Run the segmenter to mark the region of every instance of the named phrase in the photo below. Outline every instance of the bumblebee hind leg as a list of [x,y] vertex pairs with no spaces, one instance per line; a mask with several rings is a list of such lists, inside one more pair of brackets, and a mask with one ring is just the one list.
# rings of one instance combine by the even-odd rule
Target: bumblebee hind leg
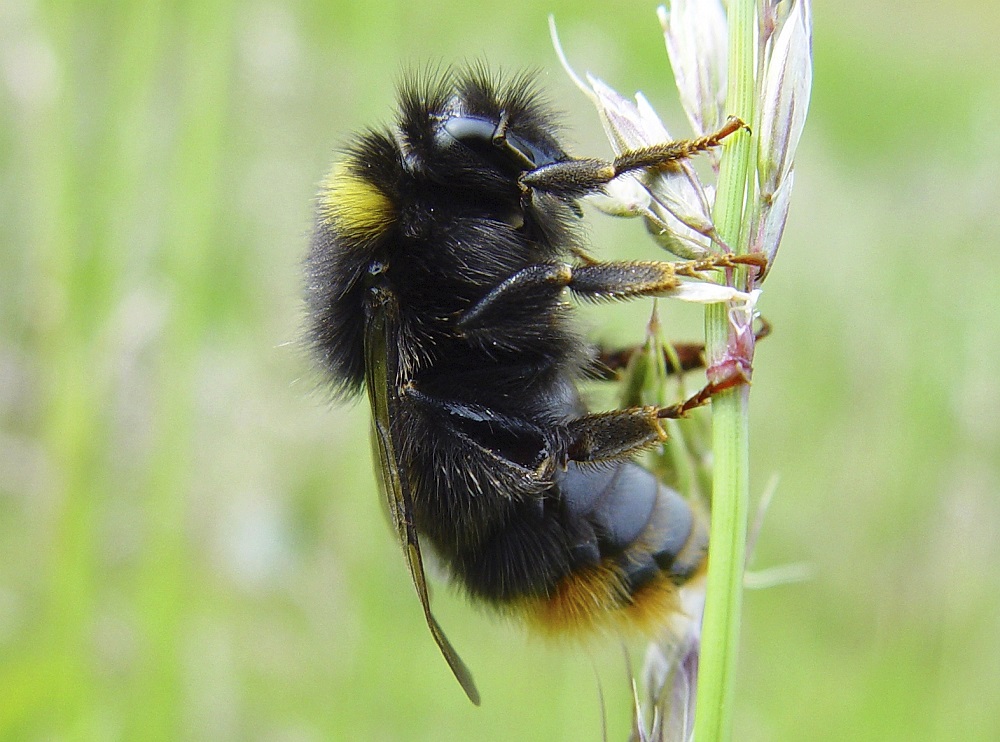
[[661,424],[663,419],[675,419],[685,417],[689,411],[708,403],[713,395],[741,382],[736,378],[719,383],[708,383],[698,392],[682,402],[664,407],[646,406],[588,414],[572,419],[567,425],[569,444],[567,448],[567,460],[583,463],[599,463],[623,461],[668,438]]

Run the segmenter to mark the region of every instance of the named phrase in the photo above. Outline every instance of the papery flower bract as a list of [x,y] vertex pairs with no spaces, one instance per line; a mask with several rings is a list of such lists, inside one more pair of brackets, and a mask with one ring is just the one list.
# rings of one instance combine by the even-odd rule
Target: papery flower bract
[[647,649],[643,673],[643,686],[646,691],[646,722],[642,738],[654,742],[685,742],[692,737],[695,712],[697,678],[701,639],[701,624],[704,611],[705,594],[703,584],[683,588],[680,592],[682,608],[658,640],[651,642]]
[[706,236],[685,225],[657,201],[651,200],[648,211],[645,215],[647,231],[658,245],[675,256],[686,259],[699,259],[708,256],[711,252],[711,240]]
[[657,10],[664,36],[667,50],[682,104],[694,131],[699,135],[718,129],[727,116],[724,110],[727,84],[728,28],[724,10],[719,0],[672,0],[669,9],[661,5]]
[[[653,202],[663,209],[660,213],[653,209],[652,217],[662,229],[670,230],[670,222],[663,217],[665,212],[695,233],[708,236],[714,234],[714,226],[710,214],[711,206],[705,189],[691,165],[686,162],[678,162],[652,173],[628,177],[637,179],[648,191]],[[645,97],[640,93],[636,93],[636,102],[630,101],[599,79],[588,74],[587,80],[606,132],[617,155],[626,150],[636,149],[671,141],[672,137]],[[703,243],[682,233],[673,235],[683,242],[690,242],[691,246],[679,253],[681,257],[700,257],[708,253],[707,240]]]
[[796,148],[804,126],[809,103],[812,73],[811,60],[811,35],[807,26],[809,11],[808,0],[797,0],[778,32],[765,71],[761,103],[761,113],[759,125],[758,173],[762,194],[774,193],[778,183],[790,170]]
[[773,194],[768,198],[762,195],[759,215],[750,242],[750,251],[764,253],[768,259],[768,265],[763,275],[758,278],[758,282],[762,281],[773,261],[782,237],[787,219],[794,179],[794,169],[790,169]]
[[684,282],[664,295],[692,303],[712,304],[723,302],[738,302],[737,308],[756,303],[756,292],[742,292],[732,287],[707,281]]
[[768,55],[762,83],[760,120],[758,126],[757,178],[759,190],[760,212],[755,232],[756,248],[772,260],[777,251],[787,214],[795,152],[804,126],[809,103],[812,78],[811,47],[811,12],[809,0],[796,0],[778,29]]
[[647,189],[634,177],[620,177],[613,180],[604,186],[604,193],[591,194],[586,197],[587,201],[603,212],[612,216],[621,217],[645,217],[650,215],[651,197]]

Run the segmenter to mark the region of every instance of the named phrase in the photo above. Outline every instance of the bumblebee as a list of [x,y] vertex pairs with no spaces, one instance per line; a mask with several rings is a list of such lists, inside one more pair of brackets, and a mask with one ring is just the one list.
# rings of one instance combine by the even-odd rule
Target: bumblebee
[[556,120],[528,74],[505,79],[476,69],[413,77],[401,85],[396,125],[359,134],[322,184],[306,267],[310,340],[336,391],[347,398],[367,389],[382,490],[431,633],[466,694],[477,705],[480,699],[471,675],[431,613],[421,550],[431,548],[467,596],[552,631],[636,627],[652,630],[677,606],[677,588],[705,568],[707,528],[685,499],[632,460],[636,454],[666,439],[660,422],[708,400],[711,388],[685,405],[587,412],[576,386],[592,372],[599,353],[580,336],[567,295],[592,301],[657,296],[678,287],[680,275],[756,262],[727,254],[691,262],[597,262],[582,251],[580,199],[625,173],[666,166],[711,147],[743,126],[734,119],[714,135],[625,152],[611,161],[571,157],[560,143]]

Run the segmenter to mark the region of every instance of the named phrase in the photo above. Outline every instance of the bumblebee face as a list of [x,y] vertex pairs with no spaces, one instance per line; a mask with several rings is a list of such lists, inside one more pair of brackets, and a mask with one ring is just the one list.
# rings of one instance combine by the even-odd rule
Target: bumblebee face
[[461,147],[478,157],[483,166],[493,168],[509,178],[515,179],[522,173],[540,166],[553,163],[565,155],[552,149],[549,142],[532,142],[521,137],[509,129],[508,120],[504,114],[499,121],[473,115],[460,114],[444,119],[436,138],[442,152],[457,147]]

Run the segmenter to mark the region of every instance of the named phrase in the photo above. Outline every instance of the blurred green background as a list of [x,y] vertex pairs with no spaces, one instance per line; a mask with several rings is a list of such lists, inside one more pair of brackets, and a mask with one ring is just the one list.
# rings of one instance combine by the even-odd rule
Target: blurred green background
[[[366,405],[330,406],[300,346],[300,274],[316,185],[350,130],[390,118],[395,78],[412,63],[482,59],[507,68],[534,66],[568,120],[575,153],[607,154],[593,109],[560,72],[548,38],[545,15],[555,12],[569,57],[624,92],[643,88],[676,133],[685,131],[651,2],[317,2],[309,0],[135,2],[1,0],[0,25],[0,738],[18,740],[600,740],[599,681],[606,699],[610,740],[627,736],[629,693],[621,646],[586,651],[542,645],[438,588],[437,614],[477,677],[485,705],[468,704],[436,651],[378,502],[368,451]],[[753,396],[754,491],[777,472],[782,480],[758,547],[755,566],[810,561],[814,580],[747,594],[736,719],[738,740],[992,740],[1000,738],[1000,324],[995,245],[1000,229],[1000,73],[995,61],[1000,9],[974,0],[934,5],[818,0],[815,9],[815,83],[787,236],[761,302],[776,331],[759,349]],[[599,334],[640,339],[649,304],[587,314]],[[640,227],[593,216],[595,250],[621,244],[649,256]],[[664,305],[663,317],[679,340],[700,336],[699,311]]]

